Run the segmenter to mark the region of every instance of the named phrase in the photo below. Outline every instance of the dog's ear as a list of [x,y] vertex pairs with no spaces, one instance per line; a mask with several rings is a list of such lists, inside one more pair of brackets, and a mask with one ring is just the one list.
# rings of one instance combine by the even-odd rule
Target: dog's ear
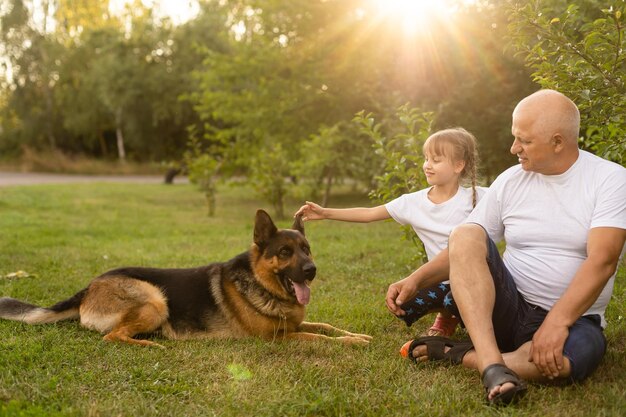
[[277,233],[277,228],[270,217],[268,213],[263,210],[259,209],[256,213],[255,221],[254,234],[254,243],[260,247],[264,247],[266,242],[273,236]]
[[303,220],[302,219],[302,214],[298,214],[300,215],[295,216],[294,222],[292,226],[292,229],[299,231],[303,235],[305,235],[304,224]]

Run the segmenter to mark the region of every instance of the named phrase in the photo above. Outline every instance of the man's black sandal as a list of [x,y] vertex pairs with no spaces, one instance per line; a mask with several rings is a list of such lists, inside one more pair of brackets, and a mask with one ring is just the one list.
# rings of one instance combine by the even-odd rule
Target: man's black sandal
[[[428,336],[415,339],[404,344],[400,350],[400,354],[416,362],[416,359],[413,355],[413,350],[418,346],[425,345],[427,350],[427,356],[430,361],[446,361],[452,364],[461,364],[464,356],[469,350],[473,349],[473,345],[470,340],[456,341],[446,337],[438,336]],[[451,348],[446,352],[446,347]]]
[[[522,398],[526,392],[527,388],[523,380],[520,379],[516,373],[504,365],[499,363],[495,363],[486,367],[483,371],[481,379],[486,391],[486,398],[489,403],[493,405],[507,405],[515,402]],[[497,395],[490,401],[488,397],[491,390],[498,386],[505,384],[506,383],[510,383],[514,385],[514,387]]]

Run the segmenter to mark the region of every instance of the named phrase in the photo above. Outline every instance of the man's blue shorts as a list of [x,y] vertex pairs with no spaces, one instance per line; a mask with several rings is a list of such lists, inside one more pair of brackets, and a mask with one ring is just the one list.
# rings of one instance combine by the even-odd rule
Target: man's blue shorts
[[[487,245],[488,249],[487,262],[494,282],[496,297],[492,319],[496,338],[499,347],[502,352],[509,352],[517,350],[523,344],[531,340],[534,334],[542,324],[548,312],[541,308],[528,303],[517,290],[514,280],[502,261],[496,245],[488,236]],[[587,315],[579,318],[569,330],[569,335],[564,346],[564,355],[569,359],[571,366],[571,381],[576,382],[584,380],[597,368],[606,351],[606,341],[601,325],[600,315]]]

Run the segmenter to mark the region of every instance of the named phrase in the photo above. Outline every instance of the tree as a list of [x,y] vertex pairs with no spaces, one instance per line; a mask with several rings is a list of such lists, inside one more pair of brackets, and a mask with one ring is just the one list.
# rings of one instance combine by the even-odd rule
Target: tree
[[226,30],[218,19],[209,18],[174,27],[169,20],[158,18],[147,8],[136,2],[119,17],[108,14],[108,1],[62,0],[45,2],[49,24],[44,29],[33,16],[40,1],[11,0],[9,5],[0,7],[0,50],[8,59],[7,74],[13,73],[1,86],[5,100],[0,112],[3,125],[0,134],[0,147],[4,151],[17,149],[25,145],[39,149],[54,148],[70,154],[83,153],[98,157],[143,160],[180,160],[185,150],[188,125],[198,124],[198,117],[189,101],[179,99],[183,94],[196,89],[192,71],[201,64],[202,59],[194,44],[210,45],[217,32]]
[[198,142],[195,142],[195,146],[192,151],[189,151],[185,158],[190,181],[195,184],[204,194],[209,216],[214,216],[216,208],[216,198],[217,190],[216,190],[220,166],[220,162],[207,153],[201,151]]
[[109,15],[106,0],[49,0],[47,31],[36,25],[32,15],[34,0],[9,0],[11,7],[0,6],[3,46],[15,76],[3,86],[6,105],[1,110],[3,124],[0,145],[3,151],[25,144],[45,149],[53,146],[65,152],[120,159],[180,161],[191,130],[206,143],[202,147],[212,159],[220,161],[219,175],[245,177],[260,191],[263,187],[251,170],[264,155],[279,148],[290,163],[283,169],[270,171],[287,177],[286,183],[277,180],[265,183],[287,187],[264,195],[283,198],[321,191],[327,199],[332,186],[348,177],[370,186],[380,164],[370,145],[371,138],[355,131],[350,122],[354,114],[363,109],[385,120],[404,102],[435,113],[435,128],[462,125],[477,135],[488,179],[515,161],[502,158],[509,146],[510,111],[515,102],[533,88],[522,62],[504,54],[502,0],[481,0],[449,11],[430,22],[426,31],[410,34],[398,29],[398,20],[381,18],[373,1],[360,0],[252,0],[202,1],[199,16],[178,27],[137,2],[119,17]]
[[595,2],[585,1],[580,4],[571,4],[561,1],[523,3],[511,2],[511,20],[510,29],[513,42],[533,70],[533,77],[542,87],[556,89],[567,95],[577,103],[581,113],[581,146],[606,158],[622,164],[626,163],[626,34],[624,26],[624,15],[626,7],[623,1],[614,1],[601,6]]
[[[381,157],[382,167],[377,171],[382,173],[376,177],[376,184],[370,193],[370,198],[378,204],[384,204],[402,195],[420,190],[428,186],[423,169],[423,146],[431,131],[434,116],[432,112],[424,112],[417,108],[412,108],[406,104],[398,108],[395,117],[386,117],[377,123],[372,113],[359,112],[354,119],[363,133],[372,139],[375,153]],[[403,226],[405,239],[412,241],[418,249],[416,259],[423,263],[428,261],[423,244],[414,232],[410,226]]]
[[100,65],[99,58],[102,52],[102,48],[114,41],[115,28],[107,28],[93,29],[87,28],[82,31],[80,42],[72,43],[61,65],[59,81],[55,89],[55,95],[60,107],[64,110],[63,124],[68,133],[64,150],[68,152],[84,153],[108,159],[110,146],[106,138],[106,133],[114,130],[114,125],[107,107],[98,94],[99,85],[102,81],[96,69]]
[[[500,1],[481,1],[472,6],[459,6],[459,10],[430,23],[430,32],[408,37],[388,20],[380,19],[372,3],[359,0],[304,1],[241,0],[222,3],[230,31],[225,36],[225,48],[207,50],[203,69],[198,71],[199,89],[190,96],[204,124],[205,140],[221,144],[232,172],[247,174],[257,159],[279,146],[290,162],[286,175],[298,182],[288,190],[290,194],[303,198],[302,192],[318,192],[347,176],[357,176],[365,181],[381,173],[369,168],[369,177],[357,161],[374,161],[369,144],[364,142],[364,136],[346,128],[354,114],[363,109],[385,118],[403,103],[434,111],[436,128],[463,125],[478,136],[489,180],[515,161],[504,157],[510,144],[510,114],[515,103],[535,87],[528,77],[523,61],[505,55],[503,35],[506,18]],[[266,195],[284,196],[288,193],[275,192]],[[250,175],[249,180],[253,183],[258,177]],[[283,184],[277,180],[270,184]]]
[[299,157],[292,165],[292,173],[297,179],[297,183],[293,187],[293,194],[300,199],[313,199],[320,202],[321,206],[327,206],[329,202],[333,185],[351,179],[363,185],[366,190],[370,189],[378,172],[377,168],[380,164],[380,158],[372,150],[373,143],[371,137],[360,132],[354,123],[339,122],[332,126],[321,126],[317,133],[312,134],[309,139],[301,143]]
[[40,8],[44,16],[39,24],[33,18],[29,11],[35,8],[34,1],[10,0],[4,14],[0,16],[0,42],[3,46],[2,51],[8,62],[8,69],[12,75],[3,87],[11,92],[4,110],[19,117],[20,123],[12,126],[15,130],[4,131],[4,135],[12,135],[16,143],[34,143],[56,149],[58,142],[58,138],[62,136],[62,127],[60,111],[54,102],[53,89],[58,79],[58,63],[64,49],[49,33],[49,22],[51,18],[53,1],[43,1]]
[[[365,107],[375,111],[391,102],[397,104],[398,98],[387,92],[388,82],[395,77],[385,75],[385,69],[390,67],[380,63],[394,54],[376,41],[376,33],[365,30],[369,25],[355,13],[362,1],[294,1],[287,5],[283,2],[266,0],[229,2],[225,6],[233,30],[229,35],[225,50],[207,50],[203,70],[198,72],[200,90],[190,96],[205,125],[206,140],[222,144],[232,171],[250,173],[250,167],[267,166],[257,161],[278,150],[291,162],[312,155],[300,151],[313,145],[305,145],[311,137],[323,147],[322,138],[329,139],[322,126],[332,126],[349,121],[353,114]],[[316,184],[321,173],[305,169],[307,161],[267,171],[261,175],[248,175],[249,181],[268,198],[285,199],[284,178],[259,181],[270,173],[295,178],[305,174],[314,176],[304,180]],[[358,142],[363,138],[358,135],[343,135],[341,149],[369,149]],[[269,201],[277,208],[283,205],[283,201]],[[327,172],[338,171],[338,167],[327,165]],[[364,47],[370,39],[375,48]],[[328,158],[318,152],[318,156],[330,162]],[[267,186],[277,187],[273,191],[267,190]],[[302,187],[288,187],[293,191]],[[333,178],[326,175],[327,183]]]
[[109,0],[56,0],[57,6],[54,13],[54,17],[57,23],[56,33],[64,38],[67,42],[78,41],[85,30],[89,30],[98,29],[104,27],[118,26],[119,22],[110,15],[109,10]]

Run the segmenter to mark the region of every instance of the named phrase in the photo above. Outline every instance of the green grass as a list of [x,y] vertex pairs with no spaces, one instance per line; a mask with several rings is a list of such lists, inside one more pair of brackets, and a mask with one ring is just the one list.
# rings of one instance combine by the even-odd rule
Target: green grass
[[[333,343],[281,342],[269,343],[254,339],[223,341],[159,341],[168,348],[164,350],[105,343],[99,334],[83,329],[75,322],[36,326],[0,320],[0,416],[305,416],[511,415],[532,416],[616,416],[625,414],[626,336],[624,268],[620,271],[612,301],[607,312],[609,349],[600,369],[584,384],[564,387],[531,386],[526,399],[517,406],[498,410],[485,405],[477,373],[463,368],[431,365],[416,366],[400,358],[397,350],[409,337],[426,329],[432,318],[423,319],[410,329],[388,314],[383,303],[387,286],[411,272],[412,246],[401,238],[401,230],[392,222],[364,225],[329,222],[307,223],[307,233],[318,265],[318,276],[314,282],[306,319],[327,322],[349,330],[371,334],[375,338],[369,347],[347,347]],[[132,185],[100,185],[0,187],[0,276],[22,269],[33,276],[13,279],[0,278],[0,296],[10,296],[47,306],[83,288],[91,278],[111,268],[127,265],[183,267],[225,260],[247,249],[251,242],[254,211],[263,205],[245,188],[224,189],[219,193],[217,216],[206,218],[202,196],[190,186]],[[368,204],[364,199],[344,194],[332,202],[339,205]],[[279,227],[288,227],[290,221],[279,221]],[[299,205],[291,202],[290,213]]]

